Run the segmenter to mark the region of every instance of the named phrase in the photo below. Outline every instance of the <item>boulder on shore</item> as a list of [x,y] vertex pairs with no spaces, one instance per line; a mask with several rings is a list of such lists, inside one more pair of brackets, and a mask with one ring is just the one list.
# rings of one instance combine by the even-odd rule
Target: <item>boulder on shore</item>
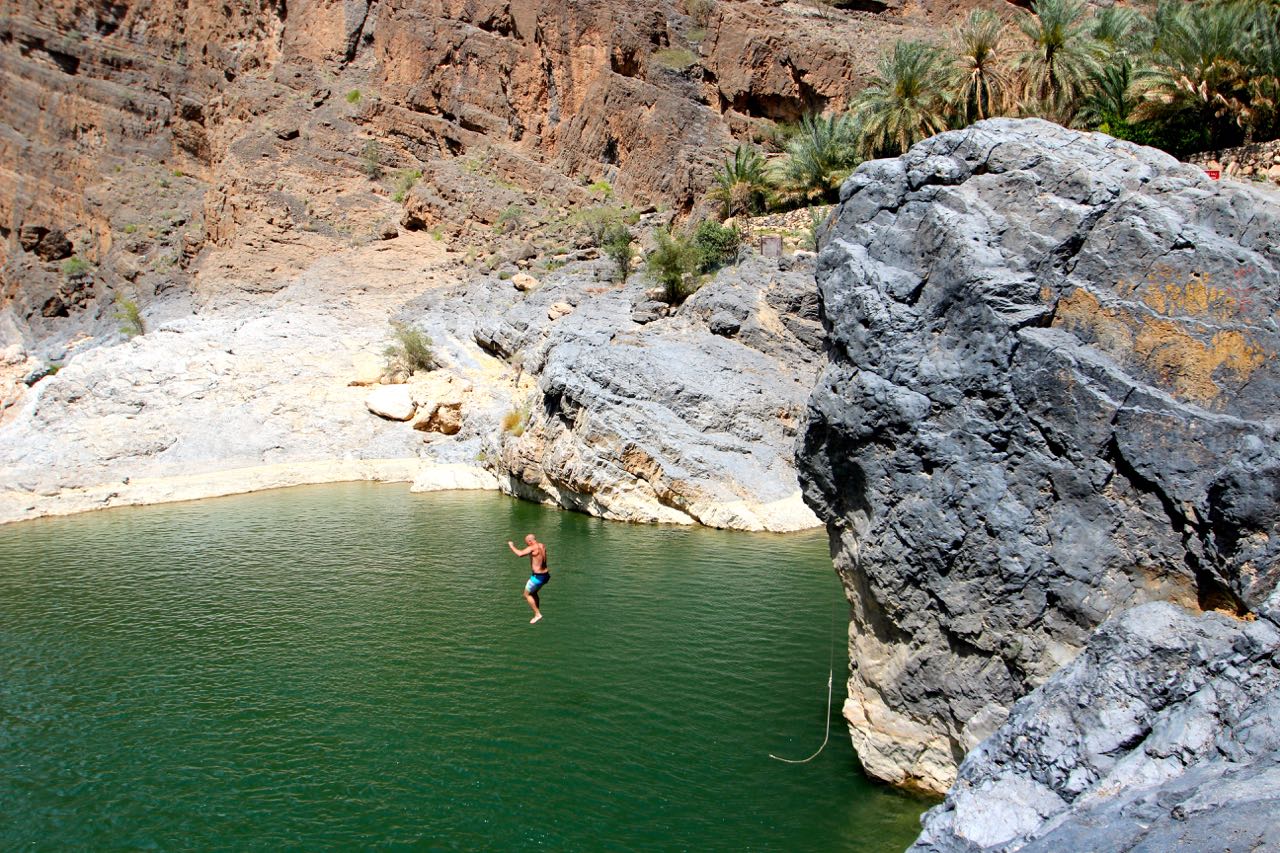
[[413,400],[408,387],[404,385],[387,385],[379,387],[370,393],[366,401],[367,408],[373,413],[387,419],[397,421],[407,421],[413,418],[417,408]]

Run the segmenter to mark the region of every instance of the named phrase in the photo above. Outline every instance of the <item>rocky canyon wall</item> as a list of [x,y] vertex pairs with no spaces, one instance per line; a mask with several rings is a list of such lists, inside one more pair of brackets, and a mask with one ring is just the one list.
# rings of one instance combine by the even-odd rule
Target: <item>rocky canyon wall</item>
[[799,462],[807,499],[828,525],[837,566],[852,605],[850,682],[845,712],[859,756],[872,775],[939,793],[952,785],[960,759],[1004,722],[1015,701],[1079,655],[1097,625],[1122,610],[1149,601],[1172,602],[1192,612],[1217,610],[1233,619],[1279,619],[1280,427],[1280,297],[1280,207],[1273,196],[1230,182],[1216,183],[1160,152],[1035,121],[997,120],[930,139],[900,159],[867,163],[845,184],[837,217],[825,238],[817,273],[831,357],[811,399]]
[[[109,304],[118,292],[143,304],[191,292],[202,302],[221,295],[279,289],[311,259],[405,227],[439,231],[479,261],[544,250],[563,237],[553,226],[599,198],[687,210],[697,205],[714,169],[736,142],[768,135],[772,121],[847,102],[884,47],[898,37],[925,33],[957,3],[869,3],[867,11],[821,10],[810,4],[755,0],[719,0],[694,19],[680,2],[499,0],[267,0],[217,5],[155,0],[112,2],[5,0],[0,11],[0,302],[29,343],[56,337],[60,344],[111,330]],[[515,224],[492,230],[503,213]]]

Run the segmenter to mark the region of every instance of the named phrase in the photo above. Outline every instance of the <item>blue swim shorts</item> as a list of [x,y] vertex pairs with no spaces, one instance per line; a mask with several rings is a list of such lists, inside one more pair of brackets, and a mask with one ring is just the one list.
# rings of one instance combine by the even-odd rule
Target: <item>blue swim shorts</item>
[[525,587],[526,592],[535,593],[550,580],[550,572],[531,575]]

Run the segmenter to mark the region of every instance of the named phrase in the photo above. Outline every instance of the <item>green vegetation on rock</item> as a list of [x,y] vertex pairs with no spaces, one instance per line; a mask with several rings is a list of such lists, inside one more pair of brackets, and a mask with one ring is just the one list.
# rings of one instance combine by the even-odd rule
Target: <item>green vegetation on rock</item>
[[112,317],[120,323],[120,331],[128,337],[131,338],[145,334],[145,325],[137,302],[126,297],[122,294],[116,293],[114,299],[116,310]]
[[83,276],[89,273],[91,269],[91,264],[84,259],[78,256],[72,256],[64,260],[61,265],[61,271],[64,277],[69,278],[74,278]]
[[634,247],[634,238],[628,228],[620,222],[609,225],[604,232],[600,247],[606,256],[614,262],[616,271],[616,279],[622,283],[626,282],[631,272],[635,252]]
[[394,341],[384,351],[388,371],[410,373],[431,371],[439,365],[432,347],[432,341],[425,333],[404,323],[391,322]]
[[697,289],[695,273],[700,261],[699,253],[689,236],[662,229],[654,231],[655,247],[646,258],[646,265],[651,276],[661,285],[663,300],[672,306],[680,303]]
[[711,273],[735,261],[742,242],[742,235],[736,228],[723,225],[712,220],[704,220],[695,228],[690,242],[697,255],[696,270],[701,273]]

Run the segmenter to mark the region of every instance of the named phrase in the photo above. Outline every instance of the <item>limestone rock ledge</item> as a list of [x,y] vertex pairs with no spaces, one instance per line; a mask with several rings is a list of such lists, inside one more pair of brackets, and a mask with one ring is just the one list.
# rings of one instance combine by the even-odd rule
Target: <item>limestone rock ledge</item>
[[798,463],[806,499],[826,524],[852,610],[848,719],[856,751],[870,774],[897,784],[941,793],[951,786],[961,758],[998,728],[1016,701],[1077,656],[1098,624],[1121,610],[1157,599],[1194,609],[1277,616],[1280,542],[1280,324],[1280,209],[1273,194],[1208,177],[1160,152],[1038,121],[995,120],[926,140],[902,158],[865,164],[845,183],[836,219],[824,238],[817,273],[831,356],[811,398]]
[[[541,286],[503,305],[482,288],[439,294],[440,303],[423,304],[417,317],[450,317],[453,327],[433,333],[443,338],[471,333],[481,346],[517,367],[524,377],[505,422],[491,433],[481,453],[507,493],[616,520],[707,525],[725,528],[782,532],[816,527],[820,523],[802,500],[794,466],[794,444],[801,413],[820,360],[821,335],[811,266],[782,270],[775,261],[754,257],[723,271],[671,315],[637,322],[632,312],[646,300],[645,282],[637,277],[627,287],[604,286],[590,270],[549,276]],[[712,317],[733,317],[732,331],[712,333]],[[574,307],[568,315],[548,310],[560,302]]]

